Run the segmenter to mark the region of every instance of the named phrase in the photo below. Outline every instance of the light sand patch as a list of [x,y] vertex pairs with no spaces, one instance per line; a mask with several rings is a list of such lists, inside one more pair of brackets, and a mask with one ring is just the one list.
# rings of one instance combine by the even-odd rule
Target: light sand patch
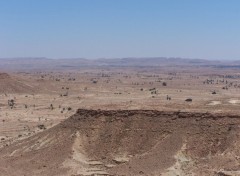
[[188,167],[193,164],[192,163],[191,159],[187,157],[184,153],[184,152],[186,149],[186,144],[183,144],[182,148],[180,149],[174,157],[176,159],[176,163],[174,165],[167,169],[167,172],[163,173],[163,176],[183,176],[188,175],[187,170],[188,172]]
[[218,175],[224,175],[235,176],[239,176],[240,175],[240,171],[227,171],[223,170],[219,172],[218,171]]
[[114,158],[114,160],[112,160],[118,164],[120,164],[125,163],[129,161],[129,156],[128,158],[125,154],[125,156],[122,156]]
[[64,166],[67,168],[71,168],[71,170],[69,174],[74,175],[87,175],[85,176],[92,175],[107,175],[107,174],[104,170],[104,166],[102,162],[93,160],[90,160],[86,155],[83,148],[82,149],[82,144],[81,135],[78,133],[77,132],[75,141],[73,145],[73,152],[72,157],[67,160],[64,162]]
[[240,100],[236,100],[232,99],[228,101],[230,102],[228,103],[235,104],[240,104]]
[[212,101],[208,104],[207,105],[213,106],[217,105],[222,104],[221,101]]

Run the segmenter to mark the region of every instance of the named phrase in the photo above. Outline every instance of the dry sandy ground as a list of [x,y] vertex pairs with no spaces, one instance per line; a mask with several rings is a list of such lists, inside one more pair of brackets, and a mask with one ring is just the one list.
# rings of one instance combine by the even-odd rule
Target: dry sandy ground
[[[2,151],[1,154],[5,153],[6,147],[14,146],[27,138],[29,140],[38,134],[42,136],[46,134],[45,138],[38,142],[43,146],[50,141],[54,141],[46,133],[46,129],[50,129],[71,116],[80,108],[84,109],[121,110],[155,110],[169,112],[186,112],[222,114],[233,115],[239,113],[240,101],[240,71],[236,70],[205,68],[173,68],[160,69],[152,68],[102,68],[86,69],[75,71],[70,70],[64,72],[52,71],[38,72],[4,73],[0,74],[0,146]],[[69,142],[68,150],[75,150],[79,151],[77,155],[68,156],[76,159],[67,160],[59,156],[59,163],[67,168],[72,167],[72,174],[78,174],[79,162],[83,162],[88,167],[94,164],[93,171],[96,165],[102,165],[104,159],[95,161],[88,157],[89,153],[80,153],[85,151],[77,144],[84,143],[82,137],[75,137],[83,134],[76,132],[73,142]],[[161,165],[168,165],[160,171],[166,175],[186,175],[186,173],[178,170],[184,162],[191,163],[184,153],[188,144],[182,142],[183,138],[175,149],[171,149],[171,162],[166,160]],[[148,150],[153,150],[155,156],[159,146],[163,146],[160,139],[167,139],[171,136],[163,136],[153,141],[154,145],[149,145],[152,143],[147,140],[144,142],[149,143]],[[124,173],[123,171],[125,166],[117,166],[112,172],[113,163],[106,163],[108,173],[117,174]],[[129,162],[129,154],[122,154],[118,158],[115,155],[116,163]],[[7,101],[13,99],[15,103],[13,108],[9,107]],[[173,134],[170,141],[178,141],[179,136]],[[25,168],[27,172],[37,175],[42,174],[34,171]],[[142,149],[136,149],[136,153],[145,155]],[[56,173],[52,172],[47,174],[58,174],[66,170],[62,168]],[[130,171],[124,175],[132,174],[134,175],[142,170],[134,172]],[[199,173],[192,168],[191,173],[195,172],[201,175],[208,175],[204,173]],[[0,164],[2,166],[8,162],[1,159]],[[68,139],[72,131],[63,135]],[[222,168],[226,174],[226,169],[220,167],[216,167],[217,172]],[[208,166],[204,165],[199,168],[204,167],[203,171],[208,170]],[[8,174],[13,175],[10,165],[9,167]],[[186,98],[191,98],[193,102],[186,102]],[[19,158],[19,166],[22,167],[21,163],[23,159]],[[148,172],[143,172],[137,174],[147,175]],[[18,163],[15,157],[13,157],[15,164]],[[168,84],[166,86],[162,85],[164,81]],[[82,171],[87,170],[84,165]],[[142,159],[146,164],[147,159]],[[239,174],[235,169],[235,175]],[[33,140],[32,145],[37,141]],[[172,100],[167,100],[168,96]],[[164,155],[160,151],[159,155]],[[70,170],[65,172],[70,174]],[[104,168],[103,173],[107,172]],[[227,151],[228,147],[223,150]],[[36,155],[40,157],[42,154]],[[144,164],[138,166],[143,167]]]
[[239,175],[239,161],[240,155],[239,144],[240,120],[239,116],[220,114],[215,115],[204,113],[168,112],[145,110],[114,110],[116,111],[88,110],[80,109],[75,115],[52,128],[27,139],[15,142],[9,146],[0,149],[0,155],[1,159],[0,166],[1,171],[0,175],[45,175],[49,176],[60,175],[163,175],[167,176],[176,175]]

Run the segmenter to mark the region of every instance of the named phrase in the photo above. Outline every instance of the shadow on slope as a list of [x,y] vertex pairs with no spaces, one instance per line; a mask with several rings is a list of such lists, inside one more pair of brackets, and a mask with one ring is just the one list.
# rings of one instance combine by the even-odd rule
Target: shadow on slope
[[239,165],[238,164],[240,153],[238,147],[240,143],[239,136],[239,127],[240,119],[238,116],[177,112],[166,112],[142,110],[121,110],[115,111],[89,110],[79,109],[76,114],[58,125],[50,129],[31,137],[0,149],[0,175],[160,175],[192,175],[193,173],[197,175],[203,175],[238,174]]

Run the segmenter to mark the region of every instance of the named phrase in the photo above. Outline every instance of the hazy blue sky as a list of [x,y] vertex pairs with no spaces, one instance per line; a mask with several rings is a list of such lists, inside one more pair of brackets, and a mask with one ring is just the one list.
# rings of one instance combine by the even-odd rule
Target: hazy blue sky
[[240,0],[0,0],[0,57],[39,56],[44,56],[53,58],[78,57],[94,58],[107,57],[136,57],[155,56],[199,58],[212,59],[240,59]]

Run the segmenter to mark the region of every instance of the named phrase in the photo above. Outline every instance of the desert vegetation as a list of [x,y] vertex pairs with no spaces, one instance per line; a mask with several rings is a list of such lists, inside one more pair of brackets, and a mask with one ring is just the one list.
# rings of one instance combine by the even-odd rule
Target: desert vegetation
[[[55,142],[50,143],[61,136],[65,136],[62,143],[69,146],[64,149],[85,152],[88,164],[82,167],[81,173],[86,176],[91,169],[96,169],[100,171],[91,171],[91,174],[109,174],[130,173],[134,175],[144,175],[152,171],[145,168],[134,168],[142,162],[134,155],[140,155],[145,150],[154,150],[155,142],[165,135],[170,136],[175,134],[173,129],[169,129],[169,124],[184,124],[182,118],[194,125],[201,123],[203,128],[207,125],[211,133],[213,132],[221,136],[210,135],[211,140],[210,144],[203,134],[208,135],[199,129],[195,134],[204,141],[204,146],[211,144],[213,160],[217,158],[216,152],[229,151],[224,142],[226,138],[235,127],[230,125],[223,119],[218,123],[218,116],[209,114],[223,113],[234,116],[238,115],[240,103],[239,89],[240,81],[237,70],[210,68],[176,68],[174,72],[170,72],[166,67],[133,67],[127,68],[117,67],[113,69],[106,67],[100,68],[87,68],[76,71],[67,70],[63,71],[46,70],[39,72],[32,71],[19,73],[3,74],[0,82],[5,88],[1,89],[0,116],[0,154],[15,150],[14,145],[21,141],[29,147],[29,151],[35,152],[40,149],[39,158],[46,152],[40,145],[52,148]],[[187,130],[183,136],[188,138],[188,143],[179,145],[185,149],[177,148],[170,163],[161,171],[167,175],[172,174],[171,164],[175,169],[173,173],[182,171],[187,176],[186,166],[193,172],[200,174],[205,165],[194,165],[192,161],[202,162],[202,157],[207,155],[207,148],[196,150],[184,147],[198,145],[196,141],[191,136]],[[134,121],[127,123],[122,116],[130,118],[135,117],[135,110],[148,110],[152,121],[157,121],[154,117],[159,112],[173,113],[164,122],[165,126],[159,126],[161,134],[149,127],[149,132],[143,134],[140,130],[148,128],[140,125],[151,123],[143,120],[139,125]],[[88,131],[68,134],[78,125],[77,116],[81,117],[79,121],[86,126],[90,124],[90,118],[96,126],[88,126]],[[53,173],[48,173],[50,167],[59,167],[63,165],[54,166],[39,159],[39,163],[44,163],[45,168],[39,165],[30,166],[29,173],[40,167],[43,173],[54,175]],[[77,160],[66,159],[63,167],[70,168],[71,174],[76,175],[79,164]],[[75,144],[71,143],[69,135],[74,136],[74,143],[78,143],[78,139],[87,140],[86,151],[81,148],[74,148]],[[0,169],[17,161],[17,154],[8,160],[0,161]],[[212,165],[216,174],[230,174],[225,169],[221,170],[221,165]],[[144,143],[150,144],[145,149],[141,149],[130,142],[140,140]],[[174,158],[181,156],[188,157],[189,162],[178,163]],[[106,123],[102,128],[107,130],[112,128],[112,134],[107,131],[97,133],[97,126]],[[119,145],[114,145],[112,150],[99,141],[105,141],[109,144],[119,141]],[[127,143],[133,145],[123,151],[128,155],[120,155],[121,148]],[[115,133],[110,124],[114,124],[117,129],[124,124],[126,127]],[[91,109],[80,116],[75,112],[79,109]],[[68,125],[69,117],[75,118],[74,123],[71,122],[71,129]],[[209,115],[215,121],[210,123],[205,117]],[[155,164],[161,162],[156,158],[149,163]],[[106,154],[111,152],[116,156],[112,158]],[[143,112],[137,112],[138,116],[145,116]],[[101,140],[96,139],[92,134],[100,136]],[[57,137],[49,137],[57,131]],[[35,135],[39,136],[39,141],[34,140]],[[94,145],[102,147],[101,150],[97,150]],[[228,124],[225,129],[219,124]],[[200,113],[195,119],[194,113]],[[130,133],[135,136],[130,140]],[[154,140],[148,141],[150,135]],[[192,113],[185,117],[184,113]],[[29,159],[20,160],[24,163]],[[26,153],[20,153],[24,158]],[[131,165],[130,161],[138,164]],[[158,148],[163,152],[170,152]],[[127,128],[132,123],[131,129]],[[62,145],[56,148],[64,148]],[[80,134],[81,138],[75,136]],[[105,151],[106,147],[107,153],[101,153]],[[53,163],[59,159],[55,158]],[[208,171],[210,175],[214,172]],[[60,125],[62,130],[58,130]],[[194,118],[190,120],[190,116]],[[239,122],[231,122],[234,124]]]

